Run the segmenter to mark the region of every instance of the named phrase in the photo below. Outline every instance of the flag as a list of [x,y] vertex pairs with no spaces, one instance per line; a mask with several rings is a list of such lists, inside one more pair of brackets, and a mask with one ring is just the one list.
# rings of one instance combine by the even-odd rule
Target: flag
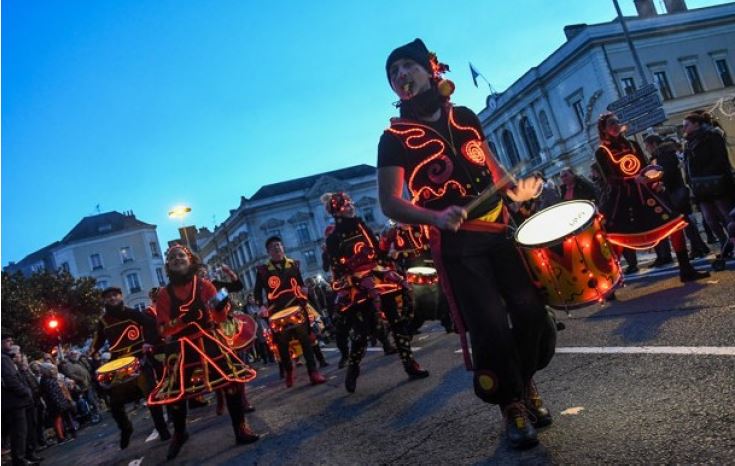
[[478,87],[477,78],[480,74],[473,66],[470,61],[469,65],[473,81],[475,87]]

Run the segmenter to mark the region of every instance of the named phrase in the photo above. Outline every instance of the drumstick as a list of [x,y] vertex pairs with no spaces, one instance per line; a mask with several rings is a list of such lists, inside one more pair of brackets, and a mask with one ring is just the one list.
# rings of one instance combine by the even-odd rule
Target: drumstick
[[505,173],[503,177],[488,188],[484,190],[475,198],[467,203],[464,208],[469,216],[473,210],[474,210],[487,200],[497,193],[508,181],[515,183],[515,179],[514,175],[521,171],[526,166],[525,162],[521,162]]

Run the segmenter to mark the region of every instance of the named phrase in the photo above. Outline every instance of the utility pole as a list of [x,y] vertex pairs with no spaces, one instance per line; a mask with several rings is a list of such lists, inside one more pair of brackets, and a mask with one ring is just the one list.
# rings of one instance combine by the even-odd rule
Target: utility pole
[[630,49],[633,58],[644,86],[648,84],[648,81],[645,74],[639,57],[630,36],[628,28],[618,2],[618,0],[612,0],[622,27],[624,35]]

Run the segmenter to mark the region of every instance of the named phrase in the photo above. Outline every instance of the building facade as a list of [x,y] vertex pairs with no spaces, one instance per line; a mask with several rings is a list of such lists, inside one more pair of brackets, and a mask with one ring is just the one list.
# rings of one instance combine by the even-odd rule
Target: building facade
[[[608,23],[590,25],[582,24],[564,27],[567,41],[541,63],[524,74],[504,92],[489,96],[486,107],[479,115],[491,147],[507,167],[516,166],[522,160],[526,162],[526,171],[541,169],[548,175],[557,174],[564,165],[576,166],[581,173],[587,172],[598,144],[596,120],[610,104],[644,85],[623,34],[622,26],[617,19]],[[667,12],[658,15],[652,0],[635,1],[640,15],[626,18],[626,23],[641,61],[647,82],[656,84],[668,119],[654,130],[664,133],[673,133],[680,127],[684,116],[692,110],[706,109],[719,119],[729,136],[729,146],[735,144],[735,73],[735,3],[697,9],[688,10],[683,0],[665,1]]]
[[122,288],[126,304],[132,307],[143,308],[149,303],[148,292],[153,286],[162,286],[166,284],[162,254],[155,226],[138,220],[132,212],[120,213],[114,211],[84,218],[61,240],[31,254],[16,264],[11,264],[5,268],[6,272],[20,271],[26,275],[43,270],[65,270],[75,277],[92,277],[96,279],[97,287],[101,289],[111,286]]
[[300,261],[304,278],[322,275],[322,247],[325,229],[332,221],[320,200],[321,195],[327,192],[343,191],[349,194],[357,206],[357,212],[377,232],[381,231],[387,220],[378,205],[376,168],[368,165],[358,165],[342,169],[264,186],[249,198],[242,197],[238,207],[230,211],[229,217],[211,232],[197,236],[199,251],[203,261],[216,273],[217,264],[225,263],[239,274],[248,292],[253,289],[255,281],[255,267],[267,259],[264,242],[273,235],[282,237],[287,256]]

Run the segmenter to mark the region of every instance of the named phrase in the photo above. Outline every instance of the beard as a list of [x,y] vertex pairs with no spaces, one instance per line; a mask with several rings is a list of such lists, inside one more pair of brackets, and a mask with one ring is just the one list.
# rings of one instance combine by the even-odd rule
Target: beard
[[436,86],[432,85],[429,89],[412,97],[410,99],[401,101],[397,104],[400,110],[401,117],[406,117],[413,118],[432,115],[444,105],[445,98],[440,95]]
[[179,272],[171,270],[167,266],[167,273],[169,280],[172,285],[180,285],[185,284],[193,280],[195,273],[196,275],[197,268],[192,266],[185,272]]

